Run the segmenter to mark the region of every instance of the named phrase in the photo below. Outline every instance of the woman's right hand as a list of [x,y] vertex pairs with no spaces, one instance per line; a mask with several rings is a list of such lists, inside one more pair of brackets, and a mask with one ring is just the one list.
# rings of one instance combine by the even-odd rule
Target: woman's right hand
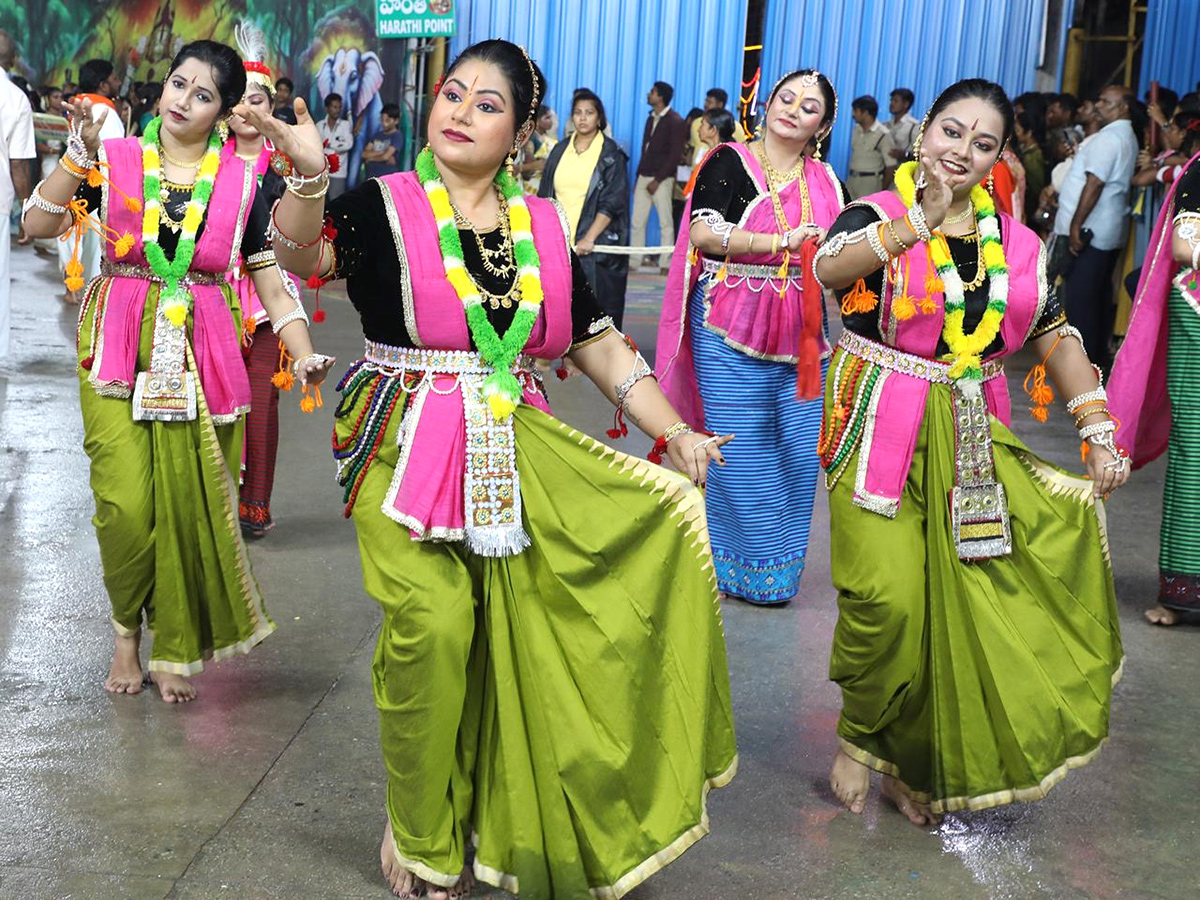
[[295,99],[294,108],[297,124],[293,126],[289,125],[270,114],[266,114],[244,103],[235,106],[232,112],[242,117],[274,145],[278,151],[290,158],[294,167],[301,175],[312,176],[322,172],[326,165],[324,142],[303,100]]
[[85,146],[90,157],[94,160],[98,155],[101,141],[100,139],[101,127],[110,111],[107,107],[101,111],[100,115],[93,120],[92,111],[92,100],[85,98],[71,100],[65,104],[73,120],[77,120],[82,123],[80,131]]
[[960,177],[952,176],[940,167],[935,166],[930,158],[923,154],[919,163],[919,172],[924,174],[926,186],[918,192],[916,199],[925,215],[926,223],[931,231],[937,228],[943,223],[953,199],[953,190],[965,180]]

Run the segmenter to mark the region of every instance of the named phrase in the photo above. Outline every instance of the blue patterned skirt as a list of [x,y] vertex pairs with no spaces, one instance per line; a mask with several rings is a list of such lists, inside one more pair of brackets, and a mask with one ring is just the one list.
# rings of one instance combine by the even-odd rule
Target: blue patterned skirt
[[[802,401],[795,400],[796,367],[791,364],[756,359],[727,346],[721,337],[704,327],[703,283],[697,285],[689,303],[689,322],[696,373],[708,430],[737,437],[722,449],[727,465],[709,467],[706,495],[708,523],[720,590],[758,604],[781,604],[796,595],[807,551],[816,485],[820,467],[816,449],[822,414],[822,400]],[[822,363],[822,382],[828,364]]]

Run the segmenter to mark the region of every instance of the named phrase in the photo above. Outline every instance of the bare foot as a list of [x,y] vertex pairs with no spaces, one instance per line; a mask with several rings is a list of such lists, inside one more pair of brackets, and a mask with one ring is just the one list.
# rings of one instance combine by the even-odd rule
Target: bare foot
[[137,694],[143,690],[143,674],[139,660],[140,630],[133,635],[128,637],[116,635],[113,661],[104,684],[105,690],[114,693]]
[[449,900],[461,900],[469,895],[476,885],[471,866],[465,866],[458,882],[454,887],[450,889]]
[[1145,618],[1152,624],[1167,627],[1177,625],[1180,618],[1178,613],[1174,611],[1161,606],[1157,606],[1144,612]]
[[158,687],[163,701],[169,703],[188,703],[196,698],[196,689],[187,678],[176,674],[158,671],[153,671],[150,678]]
[[894,777],[884,775],[881,781],[881,793],[895,804],[898,810],[906,816],[912,824],[919,826],[935,826],[940,824],[940,817],[935,816],[932,812],[929,805],[918,801],[909,796],[901,787]]
[[870,770],[864,765],[854,760],[839,748],[830,775],[830,785],[840,802],[852,813],[860,814],[864,811],[866,799],[870,789]]
[[381,865],[382,872],[394,895],[401,898],[415,898],[422,897],[426,886],[425,882],[404,868],[397,859],[390,818],[385,827],[385,831],[380,851]]

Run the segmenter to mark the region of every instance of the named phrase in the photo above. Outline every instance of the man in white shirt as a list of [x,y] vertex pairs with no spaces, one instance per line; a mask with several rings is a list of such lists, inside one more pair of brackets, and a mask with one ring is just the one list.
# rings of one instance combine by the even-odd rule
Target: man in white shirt
[[1061,188],[1054,229],[1056,241],[1067,241],[1072,258],[1064,279],[1064,301],[1069,322],[1081,331],[1090,360],[1105,369],[1109,363],[1109,347],[1115,310],[1113,305],[1112,272],[1127,239],[1131,179],[1135,171],[1138,143],[1130,120],[1135,98],[1130,88],[1111,86],[1104,89],[1094,107],[1102,128],[1079,147]]
[[335,171],[331,171],[328,195],[328,199],[332,200],[345,192],[346,187],[348,151],[353,147],[354,137],[350,121],[342,118],[343,100],[339,93],[331,93],[323,100],[327,116],[316,124],[324,143],[327,155],[336,154],[338,161]]
[[15,61],[15,43],[9,33],[0,29],[0,210],[4,214],[0,237],[0,360],[8,354],[10,339],[10,280],[9,261],[11,235],[8,218],[15,198],[27,199],[31,191],[31,164],[36,155],[32,111],[27,95],[9,80],[8,71]]
[[915,98],[913,92],[906,88],[896,88],[891,92],[889,107],[892,119],[885,124],[892,136],[893,146],[891,153],[892,166],[896,166],[903,162],[912,148],[920,123],[910,114]]

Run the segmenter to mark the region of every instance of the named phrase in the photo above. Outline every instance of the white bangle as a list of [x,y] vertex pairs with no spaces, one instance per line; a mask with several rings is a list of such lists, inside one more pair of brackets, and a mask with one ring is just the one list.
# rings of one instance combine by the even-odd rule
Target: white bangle
[[1086,425],[1079,429],[1079,435],[1082,440],[1092,440],[1102,435],[1110,435],[1116,431],[1116,424],[1113,420],[1109,419],[1094,424]]
[[883,244],[881,237],[879,233],[882,222],[868,227],[866,237],[871,248],[876,255],[885,266],[891,262],[891,257]]
[[31,208],[36,208],[51,215],[61,216],[68,211],[68,204],[57,204],[44,197],[40,191],[45,181],[37,183],[30,196],[22,205],[22,220]]
[[1069,413],[1073,415],[1084,405],[1098,401],[1108,401],[1106,390],[1102,386],[1096,389],[1076,396],[1070,399],[1067,403],[1067,409]]
[[914,203],[907,211],[909,222],[917,236],[922,241],[928,242],[932,239],[932,233],[929,227],[922,207],[918,203]]
[[295,308],[272,323],[272,329],[274,334],[278,335],[283,328],[294,321],[303,320],[306,326],[310,323],[305,311],[301,305],[297,304]]

